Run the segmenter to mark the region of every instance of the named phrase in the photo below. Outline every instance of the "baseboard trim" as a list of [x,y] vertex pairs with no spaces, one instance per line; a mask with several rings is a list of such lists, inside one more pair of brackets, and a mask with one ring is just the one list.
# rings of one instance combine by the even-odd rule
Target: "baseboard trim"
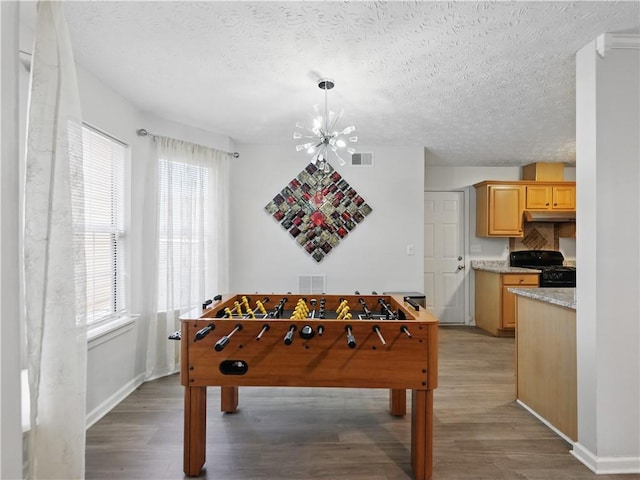
[[519,399],[515,402],[526,410],[544,424],[555,433],[568,443],[573,446],[575,442],[565,434],[559,430],[552,424],[534,410],[520,400]]
[[140,374],[131,380],[109,397],[102,402],[90,412],[87,413],[86,420],[86,428],[88,429],[92,426],[108,413],[123,400],[144,382],[145,378],[145,374]]
[[592,471],[597,474],[635,474],[640,473],[640,457],[598,457],[578,442],[573,445],[571,454]]

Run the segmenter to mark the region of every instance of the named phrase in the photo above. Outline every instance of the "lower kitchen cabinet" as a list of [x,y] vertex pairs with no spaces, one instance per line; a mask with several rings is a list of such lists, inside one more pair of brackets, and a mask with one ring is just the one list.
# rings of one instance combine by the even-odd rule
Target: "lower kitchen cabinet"
[[539,273],[500,273],[482,270],[475,270],[475,322],[478,327],[496,336],[514,336],[516,323],[516,296],[506,290],[509,288],[534,288],[539,286]]

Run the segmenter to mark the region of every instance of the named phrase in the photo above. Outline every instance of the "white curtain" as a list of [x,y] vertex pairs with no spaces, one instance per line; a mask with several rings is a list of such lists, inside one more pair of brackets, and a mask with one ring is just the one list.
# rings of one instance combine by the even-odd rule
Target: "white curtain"
[[84,477],[84,457],[85,453],[86,329],[84,310],[84,246],[82,242],[83,221],[82,158],[82,139],[80,107],[74,62],[61,2],[40,1],[38,5],[37,23],[32,61],[26,149],[24,221],[24,274],[29,383],[31,399],[31,429],[29,435],[29,479],[78,479]]
[[200,308],[203,301],[228,290],[229,217],[228,212],[229,156],[221,151],[161,136],[157,141],[157,155],[152,174],[155,182],[146,192],[154,191],[155,207],[155,221],[146,226],[148,251],[155,260],[146,271],[149,280],[146,285],[149,329],[147,355],[147,378],[150,379],[176,372],[179,367],[179,342],[169,341],[168,336],[180,328],[179,317],[186,312]]

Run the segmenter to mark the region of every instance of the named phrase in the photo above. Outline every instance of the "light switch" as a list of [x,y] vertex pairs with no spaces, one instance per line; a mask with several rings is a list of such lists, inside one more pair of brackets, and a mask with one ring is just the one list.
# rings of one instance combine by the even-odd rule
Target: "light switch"
[[415,248],[413,244],[408,244],[406,249],[408,257],[409,256],[411,256],[415,254]]
[[473,253],[481,253],[481,245],[479,244],[472,244],[470,247],[470,252]]

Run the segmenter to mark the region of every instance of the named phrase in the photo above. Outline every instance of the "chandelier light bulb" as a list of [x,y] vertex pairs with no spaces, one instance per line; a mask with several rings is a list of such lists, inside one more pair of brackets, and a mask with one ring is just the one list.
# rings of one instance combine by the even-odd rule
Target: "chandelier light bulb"
[[[310,128],[305,126],[300,122],[296,123],[296,127],[313,135],[307,135],[296,131],[293,135],[294,139],[307,138],[314,140],[305,144],[296,146],[296,151],[306,150],[308,154],[312,155],[311,161],[320,170],[329,174],[332,170],[329,161],[329,151],[333,152],[342,167],[346,164],[344,160],[337,152],[338,148],[346,147],[347,141],[356,142],[357,136],[346,138],[341,136],[350,134],[355,131],[355,126],[349,126],[341,130],[337,125],[344,114],[344,108],[336,112],[328,109],[328,91],[336,84],[330,79],[321,79],[317,86],[324,91],[325,99],[324,110],[320,104],[312,105],[316,115]],[[353,148],[346,149],[350,154],[355,153]]]
[[353,148],[347,148],[347,152],[352,155],[357,151]]

